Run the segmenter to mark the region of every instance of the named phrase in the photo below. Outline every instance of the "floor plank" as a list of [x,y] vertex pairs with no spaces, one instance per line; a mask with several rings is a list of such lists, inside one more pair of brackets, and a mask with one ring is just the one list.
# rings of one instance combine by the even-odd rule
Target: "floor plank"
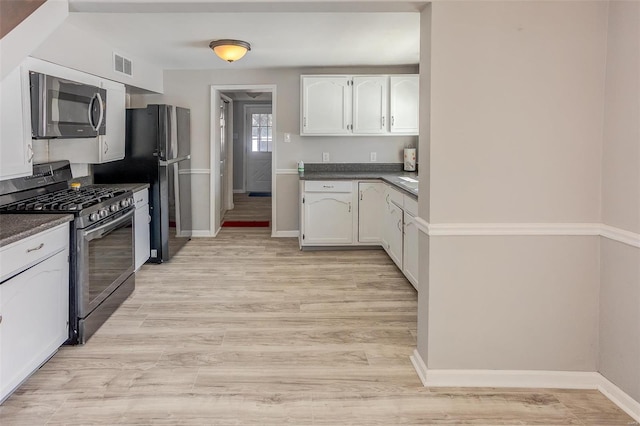
[[2,425],[75,424],[344,425],[464,425],[631,425],[634,421],[597,391],[530,389],[495,389],[423,388],[408,358],[416,344],[417,294],[382,250],[300,252],[295,239],[270,238],[270,229],[224,228],[216,239],[193,239],[165,265],[144,265],[137,275],[135,292],[84,347],[64,347],[0,407]]

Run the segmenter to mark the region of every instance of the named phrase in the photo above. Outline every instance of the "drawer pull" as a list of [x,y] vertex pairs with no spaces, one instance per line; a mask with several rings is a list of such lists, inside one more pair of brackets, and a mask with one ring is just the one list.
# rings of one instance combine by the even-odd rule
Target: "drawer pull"
[[323,185],[324,188],[334,188],[334,186],[332,185]]
[[0,323],[2,323],[2,315],[0,315]]
[[26,252],[28,253],[42,249],[44,247],[44,243],[40,243],[38,246],[30,249],[27,249]]

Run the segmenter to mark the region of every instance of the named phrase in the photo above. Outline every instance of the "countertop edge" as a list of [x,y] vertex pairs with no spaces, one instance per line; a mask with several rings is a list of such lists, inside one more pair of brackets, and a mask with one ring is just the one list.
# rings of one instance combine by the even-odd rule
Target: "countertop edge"
[[393,181],[392,178],[405,177],[417,178],[416,173],[408,172],[395,173],[383,172],[305,172],[299,172],[298,174],[300,181],[327,180],[381,180],[391,185],[406,194],[416,199],[417,200],[419,196],[418,193],[414,193],[408,188],[402,186]]
[[57,226],[74,220],[74,216],[70,214],[2,214],[0,217],[0,248],[4,248],[9,245]]

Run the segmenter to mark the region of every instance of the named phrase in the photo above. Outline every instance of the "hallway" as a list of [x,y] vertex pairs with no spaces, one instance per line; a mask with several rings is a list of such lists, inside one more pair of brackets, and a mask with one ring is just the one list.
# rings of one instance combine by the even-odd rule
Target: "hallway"
[[249,196],[249,193],[233,193],[234,209],[226,211],[222,221],[271,221],[272,211],[272,197],[256,196]]

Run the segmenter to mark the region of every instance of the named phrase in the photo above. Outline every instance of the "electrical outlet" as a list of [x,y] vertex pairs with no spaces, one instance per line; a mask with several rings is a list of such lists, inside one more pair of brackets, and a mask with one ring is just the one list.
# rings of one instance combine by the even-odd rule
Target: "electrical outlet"
[[289,133],[284,133],[284,142],[286,143],[290,143],[291,141],[291,134]]
[[376,162],[377,160],[377,153],[375,152],[371,152],[370,155],[370,161],[372,162]]
[[322,161],[324,162],[328,162],[330,161],[330,157],[329,152],[323,152],[322,155]]

